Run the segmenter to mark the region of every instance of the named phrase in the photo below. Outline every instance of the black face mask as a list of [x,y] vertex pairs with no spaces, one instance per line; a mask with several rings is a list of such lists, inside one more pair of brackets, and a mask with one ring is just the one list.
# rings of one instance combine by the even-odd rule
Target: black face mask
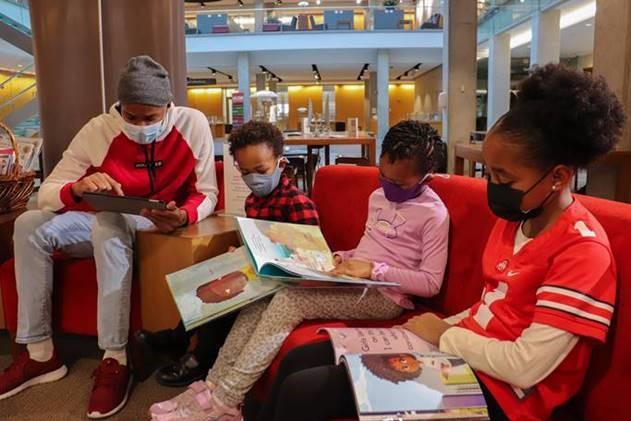
[[532,187],[525,191],[515,189],[507,184],[493,183],[488,177],[487,190],[487,198],[489,207],[494,214],[498,217],[510,221],[523,221],[529,219],[535,218],[541,214],[544,206],[547,201],[554,192],[553,190],[546,196],[539,206],[526,211],[521,210],[521,204],[524,196],[534,189],[552,170],[552,169],[544,174]]

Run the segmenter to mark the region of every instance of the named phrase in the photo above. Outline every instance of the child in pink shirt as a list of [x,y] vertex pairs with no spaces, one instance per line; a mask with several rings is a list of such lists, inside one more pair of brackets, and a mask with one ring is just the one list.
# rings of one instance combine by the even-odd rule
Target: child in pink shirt
[[439,198],[425,182],[430,174],[445,161],[445,146],[435,129],[427,124],[406,120],[391,128],[383,141],[380,166],[380,180],[382,187],[371,195],[365,233],[356,249],[337,254],[334,273],[397,283],[397,287],[376,289],[344,288],[285,289],[277,293],[272,299],[256,302],[241,311],[205,382],[192,383],[188,390],[171,400],[153,404],[150,410],[153,420],[207,420],[242,421],[241,406],[246,394],[270,365],[287,336],[304,320],[322,319],[388,320],[398,317],[406,308],[413,308],[410,295],[433,296],[440,290],[447,258],[449,220],[446,208]]

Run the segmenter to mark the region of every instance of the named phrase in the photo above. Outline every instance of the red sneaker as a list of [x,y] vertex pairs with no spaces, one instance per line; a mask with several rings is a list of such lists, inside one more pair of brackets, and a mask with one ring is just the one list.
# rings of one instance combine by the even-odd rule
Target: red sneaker
[[57,381],[62,378],[67,374],[67,368],[54,353],[50,360],[45,362],[40,362],[30,359],[29,355],[27,351],[23,351],[18,356],[13,363],[0,374],[0,400],[13,396],[29,387],[39,384]]
[[127,401],[131,384],[131,376],[129,368],[124,365],[120,365],[117,360],[110,358],[105,358],[100,364],[94,372],[92,376],[95,380],[90,399],[87,416],[92,419],[106,418],[118,412],[123,408]]

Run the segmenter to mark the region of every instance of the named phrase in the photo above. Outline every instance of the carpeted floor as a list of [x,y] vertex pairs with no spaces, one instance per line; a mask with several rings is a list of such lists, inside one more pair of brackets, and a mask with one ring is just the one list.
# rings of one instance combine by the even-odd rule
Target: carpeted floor
[[[100,353],[93,338],[65,336],[56,340],[58,351],[69,365],[69,373],[65,378],[57,382],[33,387],[11,398],[0,401],[0,420],[23,421],[65,421],[86,420],[87,403],[92,384],[91,374],[98,364]],[[148,420],[147,411],[152,403],[173,397],[183,389],[166,388],[161,386],[152,377],[144,382],[135,385],[127,405],[120,413],[107,420],[125,421]],[[11,361],[9,353],[9,340],[6,333],[0,332],[0,370],[4,369]]]

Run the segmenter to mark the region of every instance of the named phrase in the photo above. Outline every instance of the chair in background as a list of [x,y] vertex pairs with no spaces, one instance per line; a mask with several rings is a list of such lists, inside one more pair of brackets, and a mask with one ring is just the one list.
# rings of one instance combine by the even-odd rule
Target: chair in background
[[[295,170],[294,175],[296,182],[296,186],[300,188],[305,192],[309,193],[311,188],[310,184],[312,181],[315,170],[319,164],[320,154],[319,156],[319,150],[316,152],[311,152],[311,168],[308,168],[308,163],[309,161],[307,153],[284,154],[284,157],[289,161],[289,165]],[[302,188],[297,182],[302,181]]]
[[285,24],[281,25],[281,31],[285,32],[286,31],[296,31],[298,20],[299,19],[295,16],[292,16],[291,23],[288,25]]
[[323,16],[324,21],[325,29],[346,30],[353,30],[353,11],[349,10],[325,10]]
[[442,15],[439,13],[435,13],[425,22],[421,25],[420,29],[441,29],[442,27]]
[[277,32],[281,31],[281,26],[279,23],[267,22],[269,23],[264,23],[262,28],[263,32]]
[[350,157],[338,156],[335,161],[336,166],[337,165],[343,165],[366,166],[370,166],[370,163],[368,159],[364,157]]
[[319,31],[326,30],[328,29],[326,23],[322,24],[316,24],[315,19],[313,15],[310,15],[309,18],[310,23],[311,27],[311,30]]
[[385,9],[381,10],[374,10],[374,30],[395,30],[399,29],[399,25],[402,20],[404,20],[404,14],[402,10],[396,10]]
[[197,34],[197,28],[188,24],[189,23],[185,22],[185,34],[188,35],[193,34]]
[[[228,24],[227,19],[227,14],[223,13],[218,13],[220,14],[197,15],[197,29],[198,33],[202,34],[219,33],[229,32]],[[214,29],[217,28],[217,31]]]

